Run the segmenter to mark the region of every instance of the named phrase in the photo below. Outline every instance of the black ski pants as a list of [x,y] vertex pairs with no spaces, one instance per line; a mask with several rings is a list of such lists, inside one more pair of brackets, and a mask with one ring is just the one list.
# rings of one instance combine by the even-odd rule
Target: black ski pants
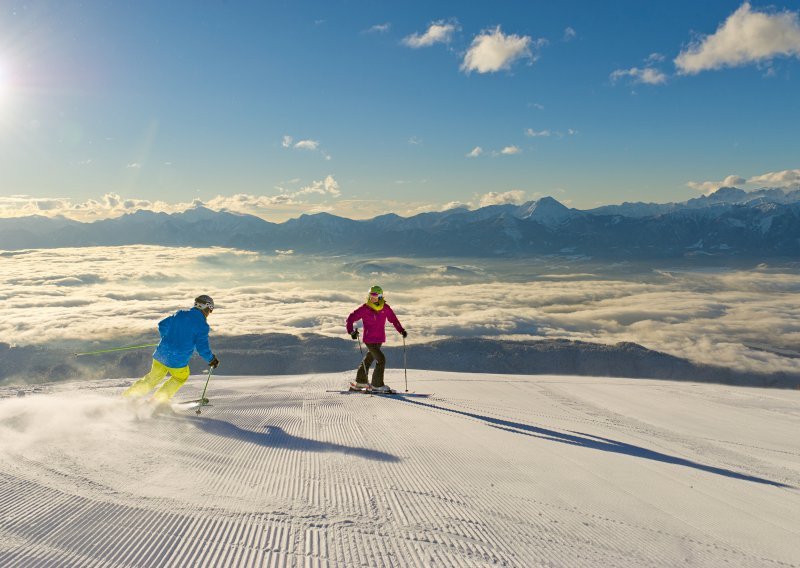
[[379,387],[384,385],[384,373],[386,361],[385,356],[381,350],[381,343],[364,343],[368,351],[357,371],[356,382],[363,383],[368,382],[367,373],[374,360],[376,365],[372,375],[372,387]]

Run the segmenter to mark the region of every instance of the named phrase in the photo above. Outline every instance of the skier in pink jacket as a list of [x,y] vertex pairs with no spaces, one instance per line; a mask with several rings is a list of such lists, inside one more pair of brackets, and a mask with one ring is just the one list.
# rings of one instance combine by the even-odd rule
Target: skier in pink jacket
[[349,315],[346,322],[346,329],[353,339],[357,339],[359,335],[358,329],[354,329],[354,323],[361,319],[364,331],[364,341],[368,351],[358,369],[356,377],[356,386],[361,389],[370,389],[367,372],[373,361],[377,364],[373,372],[371,389],[378,392],[390,392],[390,388],[384,384],[385,356],[381,350],[381,344],[386,341],[385,324],[387,320],[392,323],[397,331],[405,338],[407,334],[389,305],[384,301],[382,288],[378,286],[372,286],[367,297],[367,301]]

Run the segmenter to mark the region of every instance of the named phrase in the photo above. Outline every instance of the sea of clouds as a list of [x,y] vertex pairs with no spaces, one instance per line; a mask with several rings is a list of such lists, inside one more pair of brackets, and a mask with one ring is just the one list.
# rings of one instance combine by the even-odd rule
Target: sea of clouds
[[[718,268],[713,270],[670,266],[594,265],[588,261],[558,259],[487,261],[483,260],[375,259],[309,257],[290,254],[268,254],[223,248],[178,248],[147,246],[125,246],[0,252],[0,306],[0,341],[14,345],[49,344],[88,345],[95,341],[140,336],[158,340],[156,322],[178,309],[191,306],[193,297],[205,292],[215,298],[218,307],[209,319],[213,336],[258,333],[314,333],[345,338],[344,319],[362,302],[370,285],[383,285],[388,300],[409,332],[409,343],[449,337],[483,337],[516,339],[561,338],[607,343],[628,341],[695,361],[761,372],[781,371],[800,372],[800,280],[797,266],[761,266],[746,269]],[[389,343],[400,341],[390,328]]]

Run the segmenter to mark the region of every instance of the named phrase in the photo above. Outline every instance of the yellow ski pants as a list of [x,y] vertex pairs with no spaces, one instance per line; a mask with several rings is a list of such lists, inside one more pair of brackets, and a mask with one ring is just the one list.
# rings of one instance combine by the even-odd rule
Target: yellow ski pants
[[158,389],[154,395],[155,399],[160,402],[165,402],[171,399],[174,395],[183,385],[189,377],[190,370],[188,365],[181,368],[171,368],[167,367],[157,360],[153,359],[150,372],[142,378],[136,381],[133,385],[123,392],[123,396],[128,397],[140,397],[145,395],[157,386],[160,381],[169,373],[171,377]]

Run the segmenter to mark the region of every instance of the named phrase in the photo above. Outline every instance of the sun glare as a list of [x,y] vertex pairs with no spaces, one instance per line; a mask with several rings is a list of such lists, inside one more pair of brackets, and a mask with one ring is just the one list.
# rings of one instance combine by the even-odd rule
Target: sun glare
[[7,93],[8,89],[8,79],[6,71],[0,62],[0,101],[4,99]]

